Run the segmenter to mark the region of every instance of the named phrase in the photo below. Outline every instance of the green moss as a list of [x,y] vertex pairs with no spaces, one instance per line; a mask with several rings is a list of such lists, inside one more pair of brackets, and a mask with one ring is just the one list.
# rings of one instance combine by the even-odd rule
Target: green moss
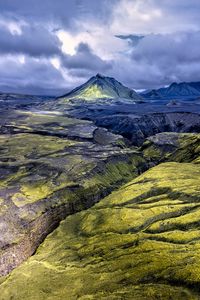
[[184,133],[161,133],[152,137],[147,141],[143,145],[141,149],[143,152],[146,159],[154,160],[159,162],[160,160],[165,161],[163,160],[182,162],[193,162],[198,163],[200,156],[200,134]]
[[94,84],[94,85],[89,86],[82,91],[77,94],[77,95],[75,94],[72,98],[70,97],[61,98],[61,103],[66,102],[72,99],[80,99],[89,100],[91,101],[100,98],[109,98],[107,99],[115,98],[116,96],[113,92],[112,90],[104,90],[99,86]]
[[98,85],[92,85],[87,88],[81,93],[77,96],[76,95],[77,99],[80,98],[82,99],[83,98],[87,100],[92,100],[96,98],[111,98],[110,94],[105,93]]
[[[122,187],[105,198],[93,207],[87,210],[68,217],[53,233],[49,235],[33,257],[12,272],[10,276],[0,287],[1,299],[44,299],[172,299],[199,299],[199,295],[194,289],[199,287],[200,279],[199,267],[200,259],[200,249],[198,223],[200,219],[199,199],[200,195],[199,185],[200,167],[194,164],[165,163],[151,169]],[[127,169],[122,165],[115,164],[107,166],[111,174],[119,172],[127,173]],[[193,219],[196,225],[188,230],[177,229],[178,226],[190,224]],[[177,225],[169,231],[170,224]]]
[[18,111],[19,115],[22,115],[26,117],[25,119],[17,120],[17,122],[13,122],[12,124],[14,125],[17,124],[17,125],[21,124],[25,126],[27,126],[27,124],[30,126],[38,125],[40,124],[46,126],[49,124],[58,124],[58,127],[60,123],[61,128],[67,126],[75,125],[80,124],[85,124],[90,123],[90,122],[82,120],[71,118],[61,115],[63,114],[59,114],[56,112],[50,112],[47,114],[40,112],[22,111]]
[[[167,150],[161,145],[151,142],[146,143],[143,148],[144,158],[140,154],[117,145],[111,148],[95,148],[94,144],[87,142],[79,142],[61,138],[28,133],[0,137],[0,159],[7,172],[0,183],[5,199],[0,202],[2,215],[8,216],[5,235],[9,243],[18,243],[27,233],[23,226],[27,222],[34,223],[35,219],[50,209],[68,204],[76,211],[84,210],[98,201],[101,195],[105,195],[112,189],[128,181],[124,186],[103,199],[91,208],[66,218],[54,232],[48,236],[35,255],[5,278],[0,286],[1,300],[36,299],[164,299],[199,299],[197,291],[200,281],[199,265],[200,261],[200,243],[199,224],[200,220],[199,185],[200,172],[199,157],[199,136],[191,135],[177,137],[173,151]],[[77,120],[58,116],[30,113],[26,113],[23,118],[10,125],[26,130],[51,128],[51,133],[58,130],[67,130],[67,126],[77,125]],[[151,169],[135,179],[140,169],[148,162],[154,163],[161,159],[178,161],[183,163],[165,163]],[[79,124],[85,124],[83,120]],[[166,139],[170,140],[170,134]]]
[[162,158],[162,153],[160,149],[155,147],[154,145],[150,145],[150,146],[145,149],[144,149],[143,153],[145,158],[149,160],[155,161],[156,160],[160,160],[161,156]]
[[12,162],[28,159],[36,159],[43,156],[47,155],[51,155],[55,153],[63,150],[66,148],[76,144],[77,143],[66,139],[60,139],[56,137],[47,136],[43,136],[36,134],[18,134],[11,136],[5,136],[0,139],[0,145],[2,149],[0,154],[0,158],[2,161],[7,160]]

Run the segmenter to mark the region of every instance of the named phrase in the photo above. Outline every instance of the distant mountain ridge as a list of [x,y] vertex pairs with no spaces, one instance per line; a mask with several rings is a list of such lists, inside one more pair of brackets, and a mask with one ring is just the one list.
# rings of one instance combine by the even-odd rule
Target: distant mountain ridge
[[78,87],[74,89],[70,92],[62,96],[57,98],[57,99],[65,101],[78,99],[85,100],[108,99],[113,99],[122,98],[134,100],[140,100],[144,99],[133,90],[123,85],[115,79],[111,77],[107,77],[100,74],[96,74],[98,75],[92,77],[85,83]]
[[151,99],[182,99],[182,98],[186,99],[190,99],[200,97],[200,82],[188,82],[190,83],[184,82],[179,83],[173,82],[170,86],[166,88],[154,89],[150,91],[146,92],[143,92],[142,95],[144,98]]
[[52,96],[46,96],[36,95],[26,94],[12,93],[0,92],[0,101],[8,101],[23,100],[27,100],[27,101],[32,99],[33,100],[37,101],[41,100],[45,100],[49,98],[55,98]]

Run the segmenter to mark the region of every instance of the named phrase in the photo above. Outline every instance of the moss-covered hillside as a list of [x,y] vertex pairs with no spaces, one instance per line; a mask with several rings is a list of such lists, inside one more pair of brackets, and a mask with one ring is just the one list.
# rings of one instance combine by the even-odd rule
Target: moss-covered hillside
[[80,212],[66,218],[54,232],[50,234],[39,248],[36,254],[11,273],[0,287],[1,300],[18,300],[25,299],[29,300],[88,299],[138,299],[200,299],[200,273],[199,269],[200,261],[200,232],[199,228],[200,218],[200,189],[199,185],[200,173],[199,161],[197,157],[191,162],[166,162],[154,167],[103,199],[97,204],[88,210]]
[[136,150],[127,148],[124,143],[122,137],[110,133],[103,129],[98,128],[91,122],[68,118],[51,112],[18,112],[8,113],[0,123],[4,122],[0,128],[1,133],[0,138],[0,226],[1,230],[0,245],[0,276],[8,273],[34,252],[45,237],[49,233],[68,215],[89,207],[121,184],[126,182],[138,175],[138,172],[144,163],[144,159]]

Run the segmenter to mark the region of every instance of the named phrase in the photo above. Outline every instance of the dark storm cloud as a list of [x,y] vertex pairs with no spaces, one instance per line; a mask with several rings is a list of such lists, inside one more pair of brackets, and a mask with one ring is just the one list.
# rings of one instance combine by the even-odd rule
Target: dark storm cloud
[[156,63],[161,66],[167,66],[165,64],[171,62],[171,65],[177,63],[190,62],[200,60],[200,53],[199,49],[200,41],[200,31],[196,32],[179,32],[179,33],[160,35],[162,34],[155,35],[153,34],[148,36],[143,39],[132,53],[132,58],[136,60],[144,60],[148,63]]
[[[74,78],[79,78],[83,82],[87,80],[91,77],[95,75],[93,74],[98,72],[97,71],[95,72],[91,70],[81,69],[77,68],[79,69],[70,69],[69,71],[69,75],[73,77]],[[75,87],[75,86],[76,85],[72,86]]]
[[8,17],[13,18],[23,19],[27,21],[47,22],[52,24],[54,26],[63,26],[72,27],[75,20],[81,17],[85,18],[90,17],[99,18],[103,21],[105,21],[110,12],[111,4],[113,5],[119,0],[109,0],[111,1],[103,0],[99,1],[91,0],[41,0],[0,0],[0,10],[1,14]]
[[52,94],[61,94],[64,90],[65,82],[61,74],[54,66],[44,59],[40,59],[40,60],[29,57],[26,58],[24,63],[21,63],[14,58],[8,57],[0,60],[0,90],[4,92],[6,88],[9,88],[9,91],[16,92],[20,91],[24,93],[43,94],[51,95]]
[[[151,35],[147,36],[141,40],[139,44],[133,50],[131,55],[133,64],[138,64],[141,66],[143,66],[147,74],[151,75],[151,79],[147,79],[146,86],[150,83],[155,86],[164,84],[168,84],[174,81],[200,81],[200,74],[197,67],[194,66],[200,66],[200,54],[199,50],[200,40],[200,31],[196,32],[181,32],[172,34],[160,35]],[[158,80],[157,75],[160,74],[160,78]]]
[[[78,47],[75,55],[63,55],[62,60],[63,66],[68,69],[78,69],[77,75],[79,73],[81,69],[84,70],[92,71],[97,72],[104,72],[111,68],[112,67],[111,62],[106,62],[96,55],[92,53],[91,49],[89,47],[86,43],[80,43]],[[77,74],[75,72],[75,70],[73,74]]]
[[61,48],[61,43],[56,35],[52,33],[43,27],[37,25],[35,26],[22,26],[21,30],[22,30],[21,34],[12,34],[8,28],[4,27],[0,27],[0,53],[5,54],[12,54],[16,53],[25,54],[32,56],[49,56],[58,55],[61,53],[60,46]]

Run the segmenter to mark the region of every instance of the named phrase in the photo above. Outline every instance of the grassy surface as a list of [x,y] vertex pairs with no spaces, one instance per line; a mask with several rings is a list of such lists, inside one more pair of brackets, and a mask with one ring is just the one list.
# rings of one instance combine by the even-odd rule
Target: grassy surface
[[199,265],[200,261],[200,233],[199,229],[200,211],[200,190],[199,186],[200,168],[199,164],[185,163],[164,163],[151,169],[102,200],[92,208],[69,217],[64,221],[60,225],[53,233],[49,235],[33,257],[14,271],[0,287],[1,300],[17,299],[145,299],[199,299],[198,292],[200,281]]
[[34,252],[45,236],[55,228],[60,221],[68,215],[90,207],[116,187],[138,175],[138,170],[144,162],[142,155],[133,150],[126,148],[121,137],[117,137],[102,130],[98,139],[105,142],[100,144],[94,138],[95,127],[91,122],[72,119],[52,113],[14,112],[16,117],[5,119],[5,129],[9,133],[0,135],[0,222],[1,226],[0,253],[0,275],[6,274]]

